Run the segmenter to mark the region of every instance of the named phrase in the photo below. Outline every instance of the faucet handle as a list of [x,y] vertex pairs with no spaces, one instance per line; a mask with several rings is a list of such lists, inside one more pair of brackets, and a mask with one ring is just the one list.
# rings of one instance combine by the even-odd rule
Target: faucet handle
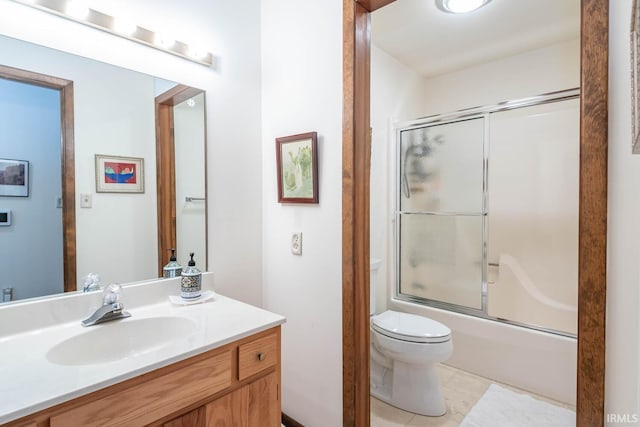
[[103,305],[110,305],[119,302],[122,296],[122,288],[119,284],[113,283],[106,287],[103,293]]
[[89,273],[84,279],[83,293],[84,292],[88,292],[92,291],[99,290],[101,289],[100,282],[100,278],[98,274],[96,273]]

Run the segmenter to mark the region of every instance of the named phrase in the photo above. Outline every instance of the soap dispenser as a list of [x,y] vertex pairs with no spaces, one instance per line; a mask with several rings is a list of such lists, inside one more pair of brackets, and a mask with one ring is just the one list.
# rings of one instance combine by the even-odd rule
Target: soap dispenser
[[169,262],[164,266],[163,271],[163,278],[173,278],[181,276],[182,270],[182,266],[177,262],[175,254],[175,249],[171,247],[171,256]]
[[191,300],[199,298],[201,295],[201,283],[202,275],[199,269],[195,267],[194,253],[190,253],[190,260],[186,269],[182,271],[181,276],[182,276],[181,283],[181,297],[186,300]]

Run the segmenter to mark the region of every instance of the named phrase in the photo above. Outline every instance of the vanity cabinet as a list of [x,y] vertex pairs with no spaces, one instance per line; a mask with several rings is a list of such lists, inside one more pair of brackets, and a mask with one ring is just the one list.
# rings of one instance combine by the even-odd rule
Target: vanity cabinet
[[280,325],[251,336],[75,399],[7,424],[12,427],[125,426],[184,427],[244,426],[279,427],[281,416],[280,389]]

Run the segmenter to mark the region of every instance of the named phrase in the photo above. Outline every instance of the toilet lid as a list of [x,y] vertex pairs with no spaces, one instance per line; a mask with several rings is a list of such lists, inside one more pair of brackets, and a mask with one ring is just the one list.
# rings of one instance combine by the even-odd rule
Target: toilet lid
[[444,325],[436,321],[420,316],[388,310],[371,318],[371,324],[373,329],[387,336],[401,340],[408,341],[426,343],[436,343],[445,342],[450,339],[451,330]]

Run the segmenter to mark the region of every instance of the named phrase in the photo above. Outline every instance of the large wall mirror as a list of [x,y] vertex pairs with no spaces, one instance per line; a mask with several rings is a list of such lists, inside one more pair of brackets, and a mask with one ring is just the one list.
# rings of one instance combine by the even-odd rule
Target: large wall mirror
[[[2,302],[42,296],[82,289],[85,277],[96,272],[102,284],[140,281],[159,277],[162,267],[169,259],[171,246],[177,249],[178,262],[186,264],[189,252],[194,252],[198,267],[206,271],[206,209],[205,94],[201,90],[108,64],[7,37],[0,36],[3,71],[0,76],[0,210],[8,220],[0,226],[0,259]],[[72,90],[66,92],[54,89],[56,80],[66,81]],[[73,148],[67,155],[75,161],[65,165],[64,146]],[[18,195],[9,193],[17,188],[25,190]],[[65,128],[65,123],[73,123],[70,130]],[[12,70],[24,77],[14,77]]]

